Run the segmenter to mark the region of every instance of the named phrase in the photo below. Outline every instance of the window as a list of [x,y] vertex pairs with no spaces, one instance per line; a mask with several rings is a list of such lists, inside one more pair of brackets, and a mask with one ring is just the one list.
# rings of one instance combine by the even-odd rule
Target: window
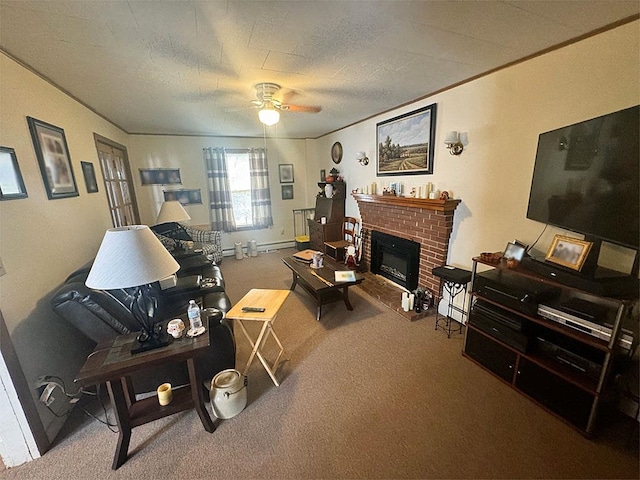
[[251,205],[251,189],[250,160],[248,152],[236,153],[227,152],[226,155],[229,182],[233,212],[237,228],[249,227],[253,226],[252,210]]
[[273,225],[273,220],[271,210],[268,163],[265,149],[226,150],[222,148],[207,147],[203,149],[208,184],[211,221],[212,229],[230,232],[243,228],[267,228]]

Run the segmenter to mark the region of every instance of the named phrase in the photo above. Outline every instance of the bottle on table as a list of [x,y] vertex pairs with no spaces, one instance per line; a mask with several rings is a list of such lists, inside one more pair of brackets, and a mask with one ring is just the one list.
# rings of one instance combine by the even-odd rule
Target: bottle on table
[[201,328],[203,325],[201,318],[201,314],[200,309],[195,300],[190,300],[187,312],[188,312],[188,317],[190,324],[190,330],[195,331]]

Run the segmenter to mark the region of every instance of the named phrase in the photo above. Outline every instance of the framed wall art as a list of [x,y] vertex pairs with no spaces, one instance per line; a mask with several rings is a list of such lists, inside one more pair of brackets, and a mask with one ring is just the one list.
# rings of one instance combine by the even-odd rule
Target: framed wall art
[[433,164],[436,118],[436,103],[428,106],[412,112],[378,123],[376,133],[377,153],[376,176],[423,174],[433,174]]
[[63,129],[31,117],[27,117],[29,127],[37,158],[47,193],[49,199],[56,199],[79,196],[65,135]]
[[97,182],[93,163],[81,161],[81,165],[85,182],[87,193],[98,193],[98,186]]
[[280,183],[293,183],[294,181],[293,168],[293,164],[279,164],[279,177]]
[[9,200],[14,199],[27,198],[27,193],[21,172],[18,163],[14,148],[4,147],[0,146],[0,200]]
[[180,190],[163,191],[164,201],[179,201],[182,205],[197,204],[202,204],[202,198],[201,189],[182,189]]
[[545,260],[579,271],[581,270],[593,244],[594,243],[556,234],[546,255]]
[[293,185],[283,185],[282,184],[281,189],[282,200],[290,200],[294,198],[294,196]]
[[139,169],[140,173],[141,183],[143,186],[148,185],[165,185],[182,184],[180,170],[175,168],[155,168],[151,169]]

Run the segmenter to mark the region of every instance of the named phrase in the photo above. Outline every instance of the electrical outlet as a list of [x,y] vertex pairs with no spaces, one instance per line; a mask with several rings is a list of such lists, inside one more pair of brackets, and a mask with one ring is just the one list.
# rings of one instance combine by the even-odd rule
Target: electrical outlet
[[286,229],[282,228],[280,234],[283,235],[285,234],[285,230]]

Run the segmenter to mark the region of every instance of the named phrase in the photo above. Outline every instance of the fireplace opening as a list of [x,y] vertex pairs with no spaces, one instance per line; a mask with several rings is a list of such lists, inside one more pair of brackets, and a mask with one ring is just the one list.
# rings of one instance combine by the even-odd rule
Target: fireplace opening
[[410,291],[416,290],[418,284],[419,265],[420,251],[420,244],[416,242],[373,230],[371,233],[371,272],[382,276]]

